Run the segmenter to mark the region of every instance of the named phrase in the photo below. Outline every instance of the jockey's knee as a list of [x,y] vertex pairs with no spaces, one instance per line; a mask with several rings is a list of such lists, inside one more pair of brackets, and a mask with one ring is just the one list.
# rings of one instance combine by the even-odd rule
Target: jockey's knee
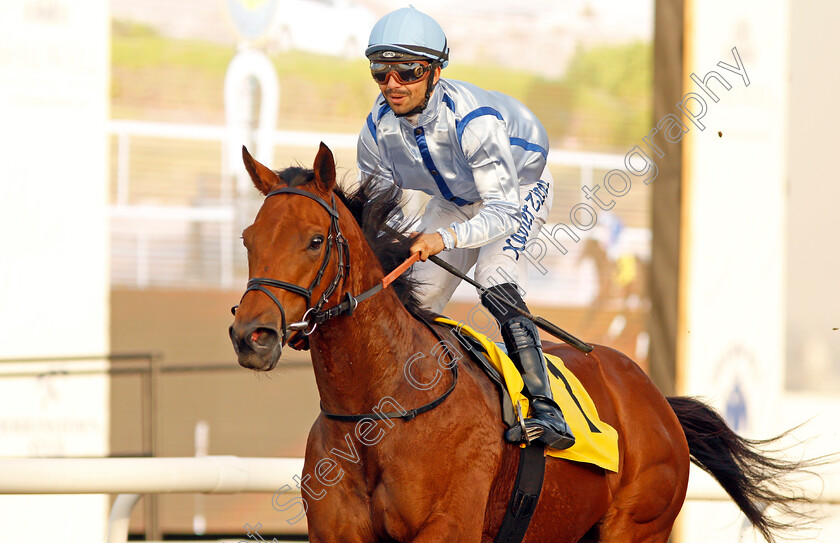
[[448,297],[443,286],[434,285],[420,291],[418,294],[419,301],[422,306],[435,313],[440,314],[442,313],[448,301]]
[[481,302],[496,319],[500,325],[511,319],[520,315],[520,314],[514,307],[527,312],[528,309],[520,293],[519,288],[515,283],[504,283],[489,287],[486,292],[481,295]]

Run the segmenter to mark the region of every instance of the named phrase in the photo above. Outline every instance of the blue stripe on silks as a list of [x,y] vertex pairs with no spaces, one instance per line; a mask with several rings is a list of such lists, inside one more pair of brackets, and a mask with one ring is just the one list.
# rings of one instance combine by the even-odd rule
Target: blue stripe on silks
[[422,127],[414,129],[414,135],[420,151],[423,162],[432,177],[435,181],[443,197],[452,202],[460,206],[469,205],[472,203],[461,198],[454,196],[443,178],[438,171],[431,156],[425,137],[424,131]]
[[500,112],[493,108],[488,106],[484,106],[476,109],[467,114],[460,120],[456,122],[456,130],[459,143],[461,142],[463,132],[469,122],[477,117],[485,115],[492,115],[503,121],[504,120]]
[[454,101],[452,99],[448,94],[444,94],[442,99],[443,101],[450,110],[454,113],[455,109]]
[[367,125],[375,143],[377,143],[376,126],[374,122],[373,121],[372,114],[369,114],[366,119]]
[[387,112],[390,108],[386,101],[380,108],[378,112],[377,119],[378,120],[382,118]]
[[547,152],[544,148],[539,145],[520,138],[516,138],[512,137],[509,144],[521,147],[528,151],[538,152],[547,160]]

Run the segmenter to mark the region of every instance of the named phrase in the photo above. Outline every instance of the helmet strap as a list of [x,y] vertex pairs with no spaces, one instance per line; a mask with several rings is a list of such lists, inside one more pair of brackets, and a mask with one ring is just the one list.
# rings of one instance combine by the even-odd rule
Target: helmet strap
[[438,61],[432,61],[430,64],[431,69],[427,80],[427,84],[424,101],[419,105],[406,113],[400,114],[395,114],[397,117],[410,116],[421,113],[427,106],[434,88],[436,84],[434,75],[437,68],[441,63]]

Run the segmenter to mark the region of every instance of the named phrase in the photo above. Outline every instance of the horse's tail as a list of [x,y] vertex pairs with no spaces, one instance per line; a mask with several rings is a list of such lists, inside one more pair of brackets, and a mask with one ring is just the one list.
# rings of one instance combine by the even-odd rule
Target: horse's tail
[[[771,439],[763,440],[745,439],[731,430],[721,416],[713,409],[698,399],[686,397],[669,397],[668,401],[675,413],[684,431],[688,443],[691,461],[715,478],[753,525],[767,540],[773,542],[773,532],[782,532],[797,528],[811,519],[808,515],[795,508],[796,504],[812,502],[790,483],[786,484],[785,476],[818,465],[820,461],[793,461],[774,457],[765,452],[768,446],[778,442],[786,433]],[[790,519],[787,523],[769,517],[768,509],[771,505],[779,509],[783,517]]]

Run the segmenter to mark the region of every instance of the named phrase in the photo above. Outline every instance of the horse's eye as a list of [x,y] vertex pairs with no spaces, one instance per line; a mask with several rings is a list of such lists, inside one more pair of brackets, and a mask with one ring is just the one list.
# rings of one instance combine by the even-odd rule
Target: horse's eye
[[319,249],[323,243],[324,241],[324,236],[319,234],[312,238],[310,242],[309,249],[314,250]]

